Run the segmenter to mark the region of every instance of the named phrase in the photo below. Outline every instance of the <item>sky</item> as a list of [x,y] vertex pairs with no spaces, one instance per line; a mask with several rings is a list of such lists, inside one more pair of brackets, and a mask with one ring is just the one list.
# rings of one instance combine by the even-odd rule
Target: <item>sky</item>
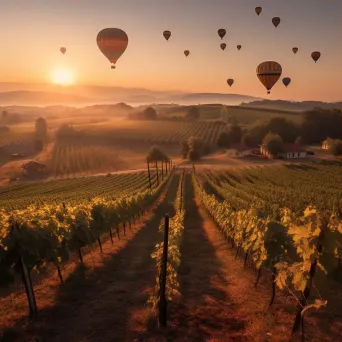
[[[272,60],[279,62],[283,69],[282,77],[291,77],[293,83],[287,88],[279,81],[272,90],[269,99],[342,101],[342,0],[145,0],[0,0],[0,38],[2,43],[0,53],[0,82],[51,82],[56,70],[65,70],[72,75],[77,84],[148,88],[154,90],[172,90],[192,92],[214,92],[244,94],[267,97],[265,89],[256,77],[256,66],[263,61]],[[119,60],[115,70],[111,70],[109,62],[100,52],[96,43],[97,32],[106,27],[122,28],[129,35],[129,43],[126,51]],[[227,45],[225,52],[220,49],[221,40],[217,34],[218,28],[226,28],[227,34],[223,40]],[[321,59],[315,64],[311,58],[311,51],[322,51]],[[273,27],[271,19],[278,15],[282,20],[278,28]],[[163,30],[170,30],[172,35],[168,43],[162,36]],[[254,10],[256,6],[263,6],[263,12],[258,17]],[[230,89],[225,81],[234,77],[235,83]],[[58,51],[62,45],[68,49],[64,56]],[[296,56],[291,52],[294,45],[300,49]],[[187,59],[182,52],[190,49],[190,55]],[[235,47],[239,44],[243,46],[239,52]]]

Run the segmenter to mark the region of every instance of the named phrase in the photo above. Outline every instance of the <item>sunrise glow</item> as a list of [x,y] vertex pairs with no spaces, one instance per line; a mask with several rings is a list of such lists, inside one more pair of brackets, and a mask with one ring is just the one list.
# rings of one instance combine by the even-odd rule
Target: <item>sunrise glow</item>
[[52,74],[52,82],[55,84],[63,85],[65,86],[70,85],[74,83],[74,76],[71,71],[63,69],[56,69]]

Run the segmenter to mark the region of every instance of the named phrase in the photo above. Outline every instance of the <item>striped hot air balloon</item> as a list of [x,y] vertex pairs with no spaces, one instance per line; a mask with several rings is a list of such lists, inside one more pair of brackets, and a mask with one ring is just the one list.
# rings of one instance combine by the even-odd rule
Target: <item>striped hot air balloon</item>
[[291,78],[287,77],[284,77],[282,81],[285,86],[288,87],[288,86],[291,82]]
[[231,78],[227,80],[227,84],[231,87],[234,83],[234,79],[231,79]]
[[163,33],[163,35],[166,40],[167,42],[171,36],[171,31],[167,30],[166,29]]
[[255,11],[258,16],[260,15],[262,11],[262,7],[259,6],[255,8]]
[[65,47],[61,47],[60,50],[61,53],[64,54],[66,53],[66,48]]
[[220,44],[221,49],[224,50],[225,50],[226,46],[226,45],[227,44],[224,43]]
[[185,56],[188,57],[190,53],[190,51],[189,50],[185,50],[184,53]]
[[100,50],[103,54],[109,61],[112,65],[111,68],[114,69],[116,63],[125,51],[128,45],[128,37],[126,33],[122,30],[117,28],[105,28],[98,33],[97,38],[97,44]]
[[267,90],[267,92],[269,95],[272,88],[276,83],[279,79],[282,73],[282,68],[280,64],[274,61],[266,61],[260,64],[259,64],[256,70],[257,76],[260,81],[265,87]]
[[292,52],[293,50],[293,52],[295,55],[298,51],[299,50],[298,47],[293,47]]
[[237,45],[237,49],[240,50],[241,50],[242,46],[241,45]]
[[318,51],[313,51],[315,52],[312,52],[311,56],[314,61],[315,61],[315,63],[320,59],[321,55],[322,54]]
[[219,29],[218,32],[218,34],[221,39],[223,39],[226,34],[226,30],[224,29]]
[[278,27],[279,23],[280,25],[281,19],[278,17],[274,17],[273,19],[272,17],[272,22],[275,27]]

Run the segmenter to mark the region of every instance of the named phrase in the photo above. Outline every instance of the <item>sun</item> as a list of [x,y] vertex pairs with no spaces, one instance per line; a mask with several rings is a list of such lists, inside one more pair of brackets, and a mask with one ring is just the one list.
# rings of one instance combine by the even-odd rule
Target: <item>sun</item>
[[74,83],[74,77],[72,73],[68,70],[62,69],[57,69],[59,70],[55,70],[52,75],[52,82],[56,84],[68,86],[66,85],[70,85]]

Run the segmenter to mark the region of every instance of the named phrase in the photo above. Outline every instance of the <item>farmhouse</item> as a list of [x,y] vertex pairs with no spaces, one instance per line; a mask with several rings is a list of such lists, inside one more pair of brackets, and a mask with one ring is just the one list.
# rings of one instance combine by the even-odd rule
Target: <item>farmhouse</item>
[[227,155],[229,156],[240,157],[249,155],[252,151],[252,149],[246,145],[242,143],[239,143],[235,144],[231,144],[229,148],[227,150]]
[[35,176],[40,174],[44,172],[45,168],[45,165],[40,163],[36,161],[31,161],[29,162],[24,164],[20,167],[22,168],[25,175],[31,176]]
[[330,149],[332,146],[334,142],[334,139],[332,139],[328,137],[327,139],[323,141],[322,146],[322,150],[326,150],[326,151]]
[[[306,158],[307,156],[307,152],[301,146],[296,143],[284,143],[283,150],[284,151],[280,153],[279,152],[277,157],[279,158],[289,159]],[[272,158],[271,154],[268,151],[264,146],[260,146],[260,151],[261,153],[269,158]]]

